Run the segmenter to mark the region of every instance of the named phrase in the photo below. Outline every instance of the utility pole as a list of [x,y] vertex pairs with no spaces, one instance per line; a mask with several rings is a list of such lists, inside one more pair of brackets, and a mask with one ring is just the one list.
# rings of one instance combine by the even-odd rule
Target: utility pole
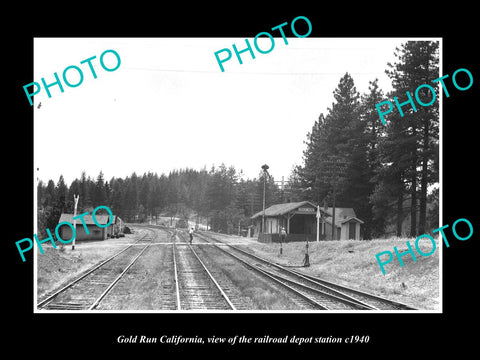
[[281,186],[282,202],[283,204],[285,201],[284,186],[284,176],[282,176]]
[[336,195],[337,187],[339,182],[344,179],[345,175],[346,164],[346,160],[338,156],[333,155],[329,155],[323,162],[326,166],[325,177],[333,187],[332,202],[332,240],[336,239],[335,238],[335,221],[336,199]]
[[336,190],[336,185],[337,181],[338,180],[334,179],[333,187],[333,191],[332,212],[332,240],[335,240],[335,210]]
[[75,250],[76,231],[76,218],[78,201],[79,199],[79,195],[75,195],[74,193],[74,209],[73,224],[73,228],[75,232],[74,237],[72,244],[72,250]]
[[269,166],[265,164],[261,167],[263,171],[264,184],[263,185],[263,204],[262,223],[262,233],[265,233],[265,216],[266,196],[266,177],[268,173],[267,171],[269,168]]

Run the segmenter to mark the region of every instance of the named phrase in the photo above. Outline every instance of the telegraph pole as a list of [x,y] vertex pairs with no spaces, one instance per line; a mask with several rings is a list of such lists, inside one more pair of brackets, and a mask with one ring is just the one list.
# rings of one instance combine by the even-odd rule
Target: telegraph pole
[[342,157],[331,155],[326,157],[328,158],[322,161],[326,164],[326,177],[329,181],[329,183],[333,186],[332,203],[332,240],[336,239],[335,238],[335,224],[336,192],[339,181],[343,179],[345,175],[346,161]]
[[336,179],[334,179],[333,188],[333,193],[332,212],[332,240],[335,240],[335,209],[336,191]]
[[76,222],[77,206],[79,198],[79,195],[75,195],[74,193],[74,210],[73,223],[73,227],[75,234],[74,233],[74,238],[72,244],[72,250],[75,250],[76,231]]
[[269,166],[265,164],[260,168],[262,168],[264,177],[263,192],[263,204],[262,223],[262,233],[265,233],[265,215],[266,197],[266,179],[267,171],[269,168]]

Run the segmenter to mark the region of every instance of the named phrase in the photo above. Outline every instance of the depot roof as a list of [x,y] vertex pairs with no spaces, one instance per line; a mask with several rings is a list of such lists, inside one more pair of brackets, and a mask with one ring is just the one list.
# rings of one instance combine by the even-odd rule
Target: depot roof
[[[289,203],[277,204],[271,206],[265,209],[265,216],[270,217],[280,216],[285,215],[303,206],[308,205],[312,207],[317,208],[317,206],[309,201],[303,201],[299,202],[293,202]],[[263,210],[258,212],[251,217],[253,219],[263,215]],[[322,211],[323,213],[323,208]]]
[[[265,209],[265,217],[271,217],[282,216],[292,212],[302,207],[309,206],[316,208],[316,205],[309,201],[302,201],[300,202],[293,202],[289,203],[277,204],[271,206]],[[341,208],[339,207],[335,209],[335,224],[338,228],[342,224],[352,221],[356,221],[362,224],[365,223],[357,217],[353,208]],[[325,210],[324,208],[320,208],[323,218],[327,223],[332,224],[332,214],[334,208],[330,207]],[[250,218],[253,219],[263,216],[263,210],[258,212]]]

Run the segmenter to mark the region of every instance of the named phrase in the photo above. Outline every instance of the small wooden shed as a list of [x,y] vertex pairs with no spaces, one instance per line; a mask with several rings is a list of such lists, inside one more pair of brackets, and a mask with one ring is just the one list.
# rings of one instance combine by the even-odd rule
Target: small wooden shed
[[[364,222],[357,217],[353,208],[335,208],[335,235],[333,239],[338,240],[360,240],[361,238],[360,232],[361,226]],[[332,240],[332,220],[333,208],[330,207],[326,209],[329,215],[324,219],[325,227],[326,239]]]
[[[114,218],[111,224],[107,227],[98,227],[93,220],[92,215],[86,215],[81,218],[77,218],[76,223],[76,240],[105,240],[109,237],[116,235],[123,231],[123,222],[119,217],[114,215]],[[60,227],[59,234],[61,238],[67,240],[72,238],[72,228],[66,225]],[[110,215],[96,215],[95,216],[96,221],[101,225],[107,225],[110,221]],[[73,224],[73,214],[62,213],[58,222],[58,223],[67,222]],[[83,227],[82,219],[85,224]],[[87,230],[84,230],[86,226]]]

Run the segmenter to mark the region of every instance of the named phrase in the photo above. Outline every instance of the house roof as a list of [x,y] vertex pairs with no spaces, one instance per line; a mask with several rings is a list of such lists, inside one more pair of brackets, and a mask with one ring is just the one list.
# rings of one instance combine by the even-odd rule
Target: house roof
[[[82,217],[86,225],[96,225],[93,219],[92,215],[84,215],[86,216],[78,217],[77,220],[77,224],[81,224],[82,222]],[[74,214],[72,214],[62,213],[58,222],[60,223],[64,222],[68,222],[73,224],[74,219],[73,221]],[[102,225],[106,225],[109,221],[111,216],[107,215],[95,215],[96,222]],[[115,223],[116,218],[115,214],[112,223]]]
[[359,222],[361,224],[362,224],[365,222],[356,217],[347,217],[347,218],[340,221],[343,224],[349,222],[353,220]]
[[[305,205],[309,205],[315,208],[318,206],[309,201],[302,201],[300,202],[293,202],[289,203],[277,204],[271,206],[265,209],[265,216],[270,217],[279,216],[287,214],[296,209]],[[263,210],[256,213],[250,218],[254,219],[263,215]],[[325,210],[319,209],[323,212]]]
[[[364,223],[363,221],[356,217],[356,216],[355,212],[353,208],[337,208],[336,206],[335,211],[335,223],[336,227],[344,223],[354,220],[362,224]],[[325,220],[326,223],[332,224],[332,217],[333,216],[328,216]],[[326,209],[330,214],[331,215],[333,212],[333,208],[330,207]]]

